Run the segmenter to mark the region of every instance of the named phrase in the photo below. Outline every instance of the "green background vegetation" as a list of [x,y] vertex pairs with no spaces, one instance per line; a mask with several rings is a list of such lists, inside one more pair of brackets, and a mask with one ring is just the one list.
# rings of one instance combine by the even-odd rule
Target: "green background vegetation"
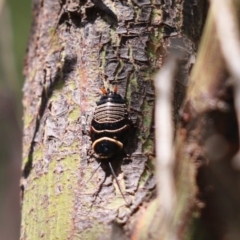
[[20,227],[19,187],[21,163],[22,113],[22,88],[24,80],[23,71],[25,53],[26,53],[28,37],[30,33],[31,17],[31,0],[25,0],[19,1],[13,0],[0,0],[0,238],[3,240],[12,240],[19,239]]

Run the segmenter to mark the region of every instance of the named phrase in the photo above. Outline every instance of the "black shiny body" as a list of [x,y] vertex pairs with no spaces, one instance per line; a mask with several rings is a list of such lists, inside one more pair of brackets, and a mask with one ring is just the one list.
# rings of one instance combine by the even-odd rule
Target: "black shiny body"
[[126,106],[126,100],[119,94],[115,92],[105,91],[104,94],[97,103],[97,106],[94,113],[93,118],[91,125],[91,130],[92,148],[99,158],[110,158],[122,149],[128,132],[130,127],[130,121],[128,116],[128,112]]

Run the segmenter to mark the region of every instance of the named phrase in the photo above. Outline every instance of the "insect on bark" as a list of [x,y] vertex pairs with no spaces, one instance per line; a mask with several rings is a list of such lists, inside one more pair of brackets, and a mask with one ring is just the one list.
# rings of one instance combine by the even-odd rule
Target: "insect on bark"
[[113,91],[107,90],[104,88],[100,88],[103,94],[100,99],[97,103],[93,117],[91,125],[91,131],[92,147],[93,151],[97,154],[97,157],[100,161],[100,163],[89,180],[89,181],[100,166],[102,161],[107,160],[111,171],[114,178],[119,188],[121,194],[128,206],[129,205],[124,196],[111,163],[111,161],[115,155],[123,149],[126,138],[128,133],[130,129],[131,122],[126,106],[126,101],[121,95],[117,93],[117,86],[115,86]]
[[121,95],[117,93],[117,86],[115,86],[113,91],[105,90],[103,87],[101,90],[103,94],[98,102],[94,113],[93,118],[91,125],[91,138],[93,142],[92,147],[93,151],[98,155],[98,158],[110,158],[123,149],[127,134],[130,128],[130,121],[128,112],[126,106],[126,101]]

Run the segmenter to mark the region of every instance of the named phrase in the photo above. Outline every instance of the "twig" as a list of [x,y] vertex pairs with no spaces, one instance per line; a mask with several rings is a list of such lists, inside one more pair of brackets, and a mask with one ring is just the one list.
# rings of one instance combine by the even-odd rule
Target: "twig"
[[[229,71],[234,82],[235,88],[234,86],[235,108],[237,113],[238,123],[240,127],[240,66],[239,68],[240,60],[240,36],[238,24],[239,20],[237,16],[237,3],[234,4],[234,0],[212,0],[211,8],[213,16],[217,31],[217,36],[220,43],[220,46],[222,50],[222,54],[226,62]],[[240,152],[238,152],[235,160],[240,161]]]
[[240,86],[240,70],[239,66],[240,60],[240,35],[238,25],[237,26],[238,21],[236,9],[232,0],[211,0],[212,4],[211,8],[214,19],[216,26],[218,38],[222,52],[229,70],[234,78],[236,84]]
[[176,200],[175,192],[173,170],[174,161],[173,134],[172,109],[172,98],[173,80],[176,67],[176,59],[170,58],[162,68],[160,72],[156,75],[155,80],[156,101],[155,112],[155,121],[156,129],[155,133],[156,143],[157,165],[156,167],[157,171],[157,187],[159,196],[160,204],[161,209],[164,211],[165,217],[165,222],[171,234],[171,239],[175,239],[175,232],[172,228],[172,222],[174,214],[175,204],[175,198]]

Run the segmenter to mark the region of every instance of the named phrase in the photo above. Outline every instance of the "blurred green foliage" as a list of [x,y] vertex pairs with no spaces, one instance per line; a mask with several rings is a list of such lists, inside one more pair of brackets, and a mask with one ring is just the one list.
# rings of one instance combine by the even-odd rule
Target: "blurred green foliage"
[[27,41],[30,33],[31,17],[31,0],[23,0],[19,1],[13,0],[6,0],[6,2],[9,8],[13,33],[13,49],[15,57],[16,65],[17,70],[16,68],[18,78],[16,84],[20,87],[20,91],[21,91],[21,87],[23,83],[24,78],[22,73],[25,55],[27,47]]
[[[23,72],[24,60],[26,52],[28,38],[30,33],[31,19],[31,0],[25,0],[17,1],[15,0],[0,0],[0,17],[1,21],[0,34],[0,170],[0,239],[12,240],[19,239],[20,227],[20,200],[19,196],[20,190],[19,185],[20,179],[21,159],[22,137],[21,123],[22,121],[22,103],[22,88],[24,80]],[[5,5],[3,9],[1,4],[3,1]]]

